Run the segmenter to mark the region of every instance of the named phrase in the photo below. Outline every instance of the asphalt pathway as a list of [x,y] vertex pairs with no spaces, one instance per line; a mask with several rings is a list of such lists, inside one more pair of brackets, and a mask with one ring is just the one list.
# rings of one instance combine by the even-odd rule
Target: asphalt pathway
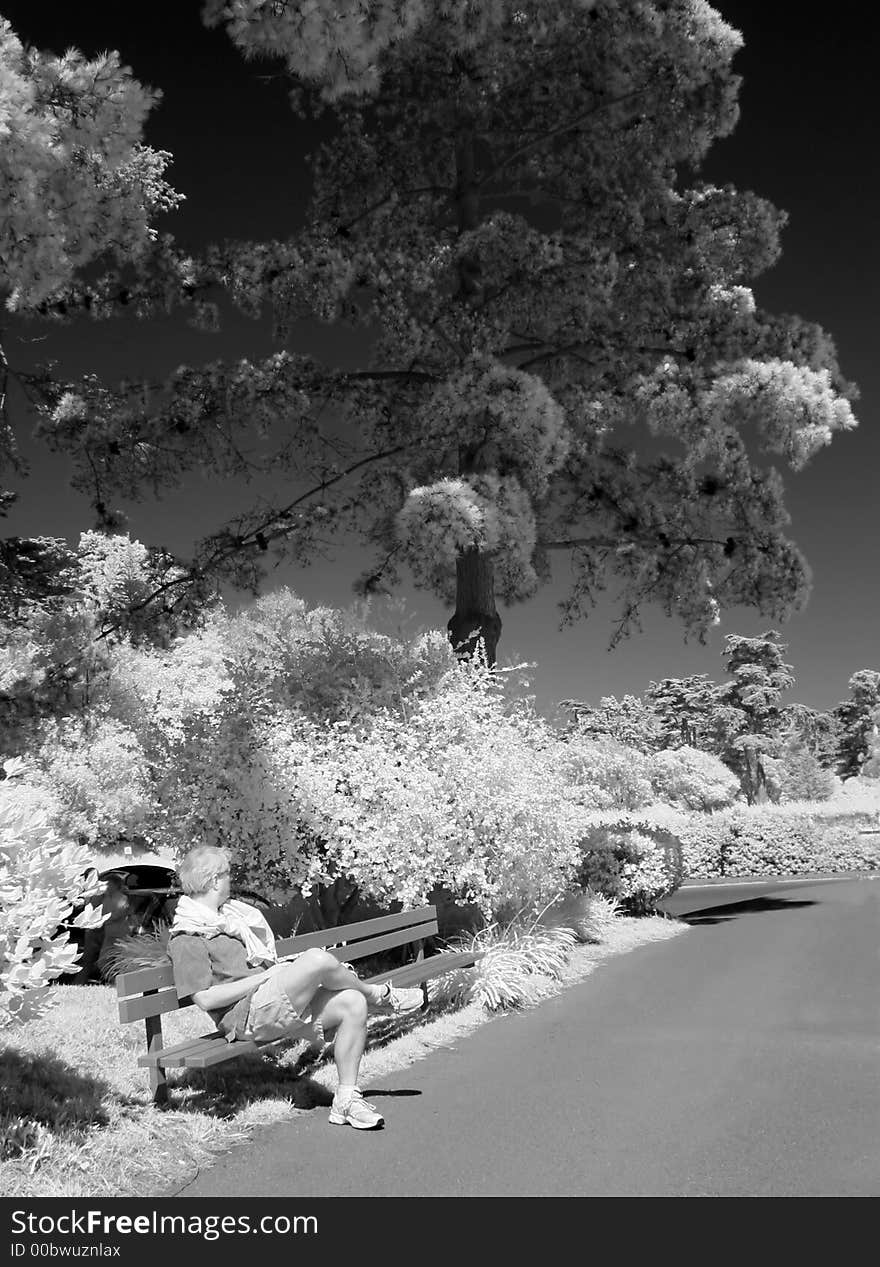
[[864,878],[685,889],[675,900],[691,927],[686,934],[603,962],[588,979],[530,1011],[491,1022],[447,1049],[363,1088],[386,1116],[386,1129],[372,1133],[328,1126],[325,1107],[258,1132],[179,1191],[181,1196],[496,1195],[880,1195],[880,881]]

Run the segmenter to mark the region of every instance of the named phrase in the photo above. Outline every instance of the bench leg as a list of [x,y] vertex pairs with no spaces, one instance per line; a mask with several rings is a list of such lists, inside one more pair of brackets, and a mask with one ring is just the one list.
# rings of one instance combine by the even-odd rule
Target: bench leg
[[[149,1081],[154,1103],[161,1105],[167,1104],[168,1098],[167,1078],[165,1069],[157,1065],[149,1067]],[[152,1051],[162,1047],[163,1041],[161,1022],[161,1016],[145,1018],[145,1025],[148,1051]]]
[[[418,949],[414,962],[421,962],[425,959],[424,950],[424,939],[420,939],[416,944]],[[423,1008],[427,1008],[429,1004],[429,997],[427,987],[427,981],[421,982],[421,989],[423,997]]]

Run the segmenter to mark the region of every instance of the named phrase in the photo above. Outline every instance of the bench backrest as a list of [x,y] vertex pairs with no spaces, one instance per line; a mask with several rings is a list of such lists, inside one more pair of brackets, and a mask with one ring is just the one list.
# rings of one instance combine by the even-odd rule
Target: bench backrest
[[[327,948],[341,962],[349,962],[435,935],[438,931],[435,906],[426,906],[401,913],[282,939],[276,942],[276,950],[279,956],[291,955],[313,947]],[[123,973],[116,977],[119,1017],[121,1022],[130,1022],[158,1016],[191,1005],[191,998],[178,999],[173,980],[171,960],[154,967]]]

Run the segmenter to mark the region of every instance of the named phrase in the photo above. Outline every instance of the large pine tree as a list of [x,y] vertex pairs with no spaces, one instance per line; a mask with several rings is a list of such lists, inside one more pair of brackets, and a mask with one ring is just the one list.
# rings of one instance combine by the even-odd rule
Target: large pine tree
[[[549,576],[552,554],[570,555],[573,579],[563,618],[581,616],[612,579],[622,592],[617,637],[630,631],[644,602],[656,603],[702,634],[725,608],[745,604],[780,619],[803,602],[809,585],[805,561],[787,536],[781,477],[762,457],[767,453],[796,469],[854,420],[830,338],[816,325],[757,310],[749,285],[779,254],[783,215],[754,194],[699,183],[699,165],[712,142],[736,125],[738,81],[731,65],[742,39],[702,0],[283,0],[210,0],[207,21],[224,24],[245,53],[285,59],[297,110],[332,115],[332,135],[312,156],[314,187],[308,217],[285,241],[227,243],[196,259],[164,240],[131,282],[112,268],[101,280],[37,289],[31,307],[48,315],[187,305],[207,322],[218,296],[273,316],[280,349],[264,361],[182,368],[164,387],[30,379],[26,387],[42,401],[44,438],[70,454],[102,523],[113,527],[112,498],[176,480],[193,467],[236,478],[264,469],[289,472],[289,497],[239,516],[199,546],[189,578],[213,573],[256,588],[273,550],[302,561],[347,532],[375,545],[375,566],[358,582],[364,593],[392,588],[405,568],[454,608],[449,624],[452,641],[468,650],[480,635],[493,662],[502,626],[496,603],[526,601]],[[295,350],[291,330],[303,315],[363,328],[368,354],[355,370],[320,364]]]

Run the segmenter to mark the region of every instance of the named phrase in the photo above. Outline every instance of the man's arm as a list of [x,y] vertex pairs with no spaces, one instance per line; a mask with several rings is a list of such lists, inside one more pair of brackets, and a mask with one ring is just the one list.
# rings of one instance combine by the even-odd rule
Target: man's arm
[[270,971],[266,970],[234,981],[221,982],[193,993],[191,997],[196,1005],[207,1011],[228,1007],[254,992],[259,985],[268,977]]
[[190,997],[196,1005],[205,1010],[219,1010],[229,1007],[251,994],[268,975],[268,971],[257,971],[245,974],[239,978],[223,982],[215,982],[206,939],[202,936],[185,933],[176,933],[169,938],[168,953],[172,963],[175,986],[179,998]]

